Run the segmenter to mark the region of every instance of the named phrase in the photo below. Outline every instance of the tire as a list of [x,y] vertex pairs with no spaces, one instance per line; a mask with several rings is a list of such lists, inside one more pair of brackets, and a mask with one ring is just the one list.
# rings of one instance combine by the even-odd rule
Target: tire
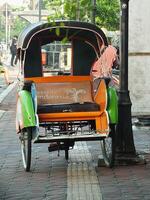
[[31,161],[31,157],[32,141],[32,127],[28,127],[30,128],[26,128],[26,130],[22,131],[21,134],[20,139],[21,145],[21,149],[23,164],[25,171],[28,172],[30,171]]
[[110,167],[111,169],[114,165],[115,161],[115,140],[116,130],[116,126],[115,124],[111,124],[110,127],[111,130],[108,137],[107,137],[102,140],[101,141],[101,147],[104,160],[106,166]]

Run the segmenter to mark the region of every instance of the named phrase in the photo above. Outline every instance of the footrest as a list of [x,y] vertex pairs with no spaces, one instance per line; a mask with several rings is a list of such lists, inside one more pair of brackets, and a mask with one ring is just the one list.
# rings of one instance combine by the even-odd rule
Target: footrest
[[40,136],[33,142],[36,143],[42,143],[57,142],[61,142],[69,140],[78,141],[86,141],[90,140],[88,141],[100,140],[104,138],[105,137],[107,136],[105,134],[101,135],[103,134],[95,134],[79,135],[75,134],[77,135],[68,135],[54,136],[50,136],[40,137]]

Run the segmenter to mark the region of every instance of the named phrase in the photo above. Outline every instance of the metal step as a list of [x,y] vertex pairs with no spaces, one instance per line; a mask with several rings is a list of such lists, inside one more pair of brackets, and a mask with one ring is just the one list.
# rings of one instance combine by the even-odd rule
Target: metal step
[[55,136],[49,135],[51,136],[47,136],[43,137],[45,136],[40,137],[40,136],[33,142],[36,143],[43,143],[56,142],[60,142],[60,141],[62,142],[67,140],[80,141],[85,141],[100,140],[106,137],[104,133],[103,135],[101,134],[87,134],[87,135],[85,134],[81,135],[75,134],[73,135],[63,135]]

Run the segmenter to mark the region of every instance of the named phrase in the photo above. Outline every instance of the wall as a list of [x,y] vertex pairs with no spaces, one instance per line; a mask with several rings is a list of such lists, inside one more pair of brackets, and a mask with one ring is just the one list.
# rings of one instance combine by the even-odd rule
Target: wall
[[130,0],[129,3],[129,87],[130,95],[132,103],[132,114],[135,115],[144,115],[142,114],[150,115],[150,13],[149,9],[150,7],[150,0]]

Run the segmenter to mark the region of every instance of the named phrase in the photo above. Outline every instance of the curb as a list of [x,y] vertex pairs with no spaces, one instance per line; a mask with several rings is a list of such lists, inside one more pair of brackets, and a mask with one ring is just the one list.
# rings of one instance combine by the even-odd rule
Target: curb
[[16,85],[18,81],[14,81],[14,83],[10,84],[0,95],[0,105],[2,102],[11,91]]

